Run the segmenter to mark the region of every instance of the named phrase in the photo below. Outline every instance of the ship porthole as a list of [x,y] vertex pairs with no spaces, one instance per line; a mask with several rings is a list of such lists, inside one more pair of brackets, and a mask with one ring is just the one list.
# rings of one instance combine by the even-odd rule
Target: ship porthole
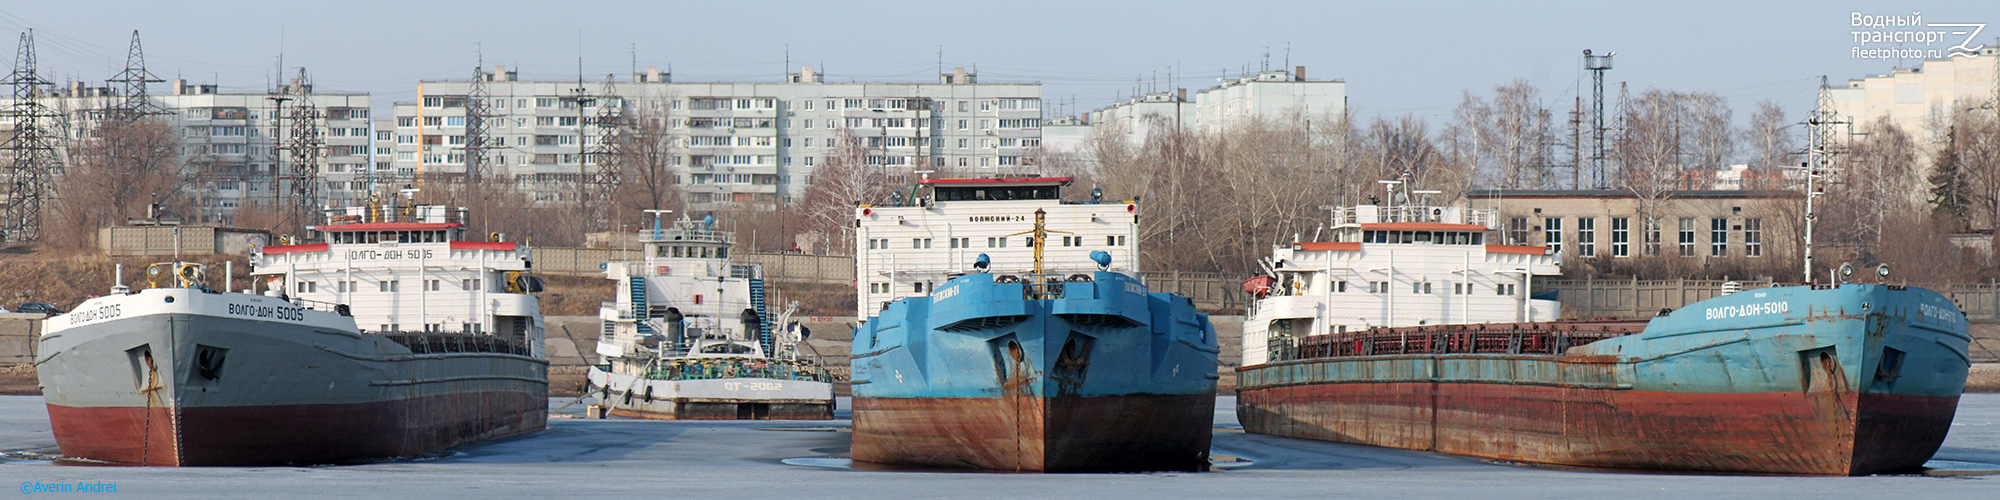
[[176,298],[172,296],[168,296],[163,299],[167,303],[171,303],[175,302]]
[[1017,362],[1024,360],[1024,352],[1018,342],[1010,340],[1008,343],[1008,347],[1009,355]]

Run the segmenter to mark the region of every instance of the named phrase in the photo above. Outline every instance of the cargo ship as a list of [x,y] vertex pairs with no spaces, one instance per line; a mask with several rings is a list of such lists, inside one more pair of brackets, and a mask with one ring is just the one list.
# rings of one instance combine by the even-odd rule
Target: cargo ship
[[[1135,203],[1063,203],[1058,196],[1066,178],[926,180],[931,195],[884,207],[857,208],[860,279],[871,288],[859,303],[882,305],[855,333],[852,355],[853,425],[852,458],[859,462],[914,467],[1035,472],[1196,471],[1207,469],[1215,395],[1217,343],[1212,325],[1187,298],[1153,291],[1117,267],[1112,253],[1130,255],[1138,211]],[[945,241],[933,249],[931,238]]]
[[1824,284],[1733,291],[1640,321],[1554,321],[1554,302],[1528,299],[1528,279],[1560,257],[1552,251],[1484,242],[1494,219],[1463,208],[1457,221],[1446,208],[1403,205],[1336,208],[1332,242],[1299,243],[1275,251],[1267,274],[1244,282],[1254,299],[1245,323],[1244,366],[1238,370],[1238,416],[1248,432],[1570,466],[1805,475],[1856,475],[1917,469],[1937,451],[1950,426],[1969,366],[1966,318],[1948,298],[1929,290],[1879,284]]
[[262,295],[211,289],[205,267],[173,262],[150,268],[148,289],[133,291],[121,285],[48,322],[40,342],[38,373],[57,441],[64,457],[130,465],[215,466],[307,465],[422,455],[466,444],[540,431],[546,423],[547,381],[536,280],[522,274],[529,266],[527,251],[514,243],[462,241],[462,213],[437,206],[398,206],[394,203],[339,210],[329,225],[314,227],[318,242],[263,247],[251,256],[255,276],[269,279]]
[[657,212],[653,228],[637,232],[644,259],[606,263],[606,277],[616,283],[616,300],[601,306],[602,335],[595,349],[601,361],[587,372],[589,389],[612,415],[641,418],[710,420],[825,420],[834,418],[833,377],[821,363],[797,356],[796,344],[803,339],[784,326],[788,310],[775,312],[760,265],[730,263],[733,233],[716,229],[713,218],[696,221],[684,218],[666,226]]

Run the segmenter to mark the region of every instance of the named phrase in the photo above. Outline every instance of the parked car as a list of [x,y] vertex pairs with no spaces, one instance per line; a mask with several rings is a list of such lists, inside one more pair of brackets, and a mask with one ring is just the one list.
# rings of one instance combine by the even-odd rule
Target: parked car
[[16,312],[25,313],[38,313],[50,315],[59,315],[64,313],[64,311],[49,303],[37,302],[29,302],[18,305],[15,309]]

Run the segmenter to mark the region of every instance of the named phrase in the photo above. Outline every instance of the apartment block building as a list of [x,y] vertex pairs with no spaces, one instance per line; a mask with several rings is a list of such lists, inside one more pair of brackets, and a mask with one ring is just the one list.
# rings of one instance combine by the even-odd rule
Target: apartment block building
[[1084,115],[1084,119],[1051,133],[1060,140],[1050,145],[1066,151],[1078,150],[1097,134],[1121,134],[1132,144],[1142,144],[1157,127],[1182,128],[1205,133],[1219,133],[1250,119],[1298,121],[1305,126],[1317,121],[1329,126],[1346,111],[1345,82],[1337,80],[1307,81],[1304,66],[1297,66],[1291,71],[1275,70],[1219,81],[1217,86],[1197,92],[1191,99],[1184,88],[1169,92],[1155,92],[1124,99]]
[[[369,172],[370,96],[360,93],[317,93],[307,84],[295,90],[289,84],[273,91],[253,93],[224,93],[215,84],[194,84],[178,79],[167,82],[164,93],[149,93],[149,101],[158,118],[166,121],[179,137],[184,168],[194,180],[189,193],[201,213],[180,215],[190,221],[228,223],[245,203],[279,203],[275,195],[289,187],[280,187],[281,174],[291,168],[292,157],[281,150],[292,143],[292,112],[302,105],[316,107],[319,117],[311,127],[320,140],[318,192],[323,204],[341,205],[366,196]],[[39,101],[61,116],[59,128],[67,145],[83,140],[114,109],[127,100],[111,87],[89,86],[81,81],[59,87]],[[11,99],[0,99],[0,106],[11,105]]]
[[[816,168],[835,152],[841,134],[857,137],[868,165],[889,169],[933,169],[965,174],[1012,172],[1041,143],[1041,90],[1038,83],[977,83],[976,76],[961,69],[940,75],[936,83],[828,82],[809,66],[775,83],[672,82],[670,75],[651,68],[624,81],[518,81],[516,72],[500,67],[481,74],[486,100],[488,137],[499,147],[487,153],[493,174],[505,176],[546,204],[575,200],[575,184],[596,168],[596,154],[609,122],[599,118],[621,114],[628,120],[658,120],[672,147],[671,160],[695,210],[714,210],[735,206],[771,208],[800,196]],[[390,153],[384,165],[400,178],[465,173],[466,113],[472,81],[425,81],[418,86],[418,101],[395,104],[392,142],[377,146]]]

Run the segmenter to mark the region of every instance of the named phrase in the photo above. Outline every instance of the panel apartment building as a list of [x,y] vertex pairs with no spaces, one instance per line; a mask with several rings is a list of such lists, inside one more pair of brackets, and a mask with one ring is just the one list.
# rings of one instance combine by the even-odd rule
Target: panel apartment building
[[1075,119],[1066,117],[1053,121],[1044,131],[1051,154],[1065,155],[1086,165],[1090,160],[1087,153],[1094,138],[1108,134],[1122,136],[1130,145],[1143,145],[1156,127],[1179,128],[1205,133],[1221,133],[1252,118],[1287,122],[1295,120],[1304,127],[1336,127],[1347,107],[1345,82],[1340,80],[1306,80],[1304,65],[1290,71],[1270,70],[1219,81],[1215,87],[1199,91],[1191,98],[1183,88],[1172,92],[1155,92],[1118,100],[1108,106],[1081,115]]
[[[961,69],[940,75],[936,83],[829,83],[809,66],[775,83],[678,83],[655,68],[633,75],[630,82],[517,81],[517,72],[498,67],[481,75],[488,100],[488,134],[501,148],[488,153],[496,169],[544,204],[574,201],[575,182],[594,168],[593,153],[604,131],[597,118],[614,112],[641,119],[664,119],[673,148],[672,161],[694,211],[734,207],[770,208],[801,196],[815,167],[833,153],[840,133],[859,137],[868,164],[891,169],[939,169],[965,174],[1012,172],[1041,141],[1041,87],[1032,83],[976,83],[976,76]],[[393,152],[388,162],[399,177],[464,173],[465,105],[473,81],[427,81],[419,84],[417,102],[395,104],[394,144],[380,144],[380,150]]]
[[[302,101],[317,108],[321,117],[313,127],[323,142],[319,191],[322,202],[340,205],[366,198],[369,169],[369,96],[362,93],[316,93],[306,84],[302,95],[287,94],[288,87],[261,93],[223,93],[213,84],[191,84],[177,78],[166,83],[166,93],[149,93],[149,102],[179,137],[184,168],[195,179],[187,195],[194,198],[200,214],[178,214],[191,222],[230,223],[239,207],[247,203],[272,203],[277,186],[273,171],[290,168],[290,155],[280,159],[279,139],[288,135],[294,126],[289,115]],[[71,82],[38,101],[61,116],[64,146],[83,139],[109,111],[127,100],[111,87],[86,86],[85,82]],[[0,106],[11,105],[12,99],[0,99]]]

